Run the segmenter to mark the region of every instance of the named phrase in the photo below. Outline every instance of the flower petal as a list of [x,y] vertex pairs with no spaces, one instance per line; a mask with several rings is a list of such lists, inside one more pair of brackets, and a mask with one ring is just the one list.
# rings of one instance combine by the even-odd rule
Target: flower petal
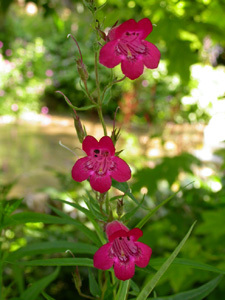
[[130,231],[129,230],[125,225],[120,222],[115,220],[111,222],[106,225],[106,232],[108,239],[109,239],[111,235],[116,233],[117,232],[122,230],[126,232]]
[[126,60],[122,60],[121,65],[121,67],[123,74],[132,80],[136,79],[137,78],[142,75],[142,74],[144,70],[144,65],[142,60],[141,59],[135,60],[130,60],[124,59]]
[[126,21],[120,25],[110,30],[108,35],[110,40],[111,41],[119,39],[125,33],[123,32],[130,31],[135,31],[136,27],[137,29],[137,24],[135,20],[133,19],[131,19]]
[[91,150],[96,149],[100,148],[99,147],[99,144],[97,140],[92,136],[86,136],[84,140],[83,141],[82,145],[82,149],[85,151],[87,155],[91,155]]
[[98,176],[95,174],[94,174],[90,176],[90,183],[92,188],[96,191],[103,193],[107,192],[110,188],[112,183],[111,181],[111,177],[107,174],[104,176]]
[[85,165],[89,158],[87,156],[77,160],[72,169],[72,178],[76,181],[81,182],[89,178],[90,174],[90,172],[86,167]]
[[147,245],[143,243],[139,242],[135,242],[135,243],[138,247],[140,251],[139,255],[135,257],[135,264],[139,267],[143,268],[147,266],[149,262],[152,253],[152,249]]
[[115,275],[119,280],[123,280],[124,281],[129,279],[133,277],[135,272],[135,265],[133,260],[130,260],[126,263],[122,263],[124,262],[119,261],[119,259],[115,261],[114,265],[114,269]]
[[99,142],[99,148],[101,149],[103,148],[109,151],[112,156],[115,154],[115,148],[113,144],[112,140],[109,136],[105,136],[101,138]]
[[145,39],[152,31],[153,27],[151,22],[148,18],[144,18],[140,20],[137,24],[137,28],[136,30],[140,32],[140,39]]
[[120,158],[116,156],[112,158],[112,160],[116,165],[116,167],[111,171],[110,172],[111,177],[117,181],[120,182],[124,182],[130,179],[131,177],[131,172],[130,168],[126,162]]
[[143,41],[143,43],[148,49],[148,54],[142,56],[143,62],[146,67],[152,69],[157,68],[159,63],[160,57],[161,56],[160,52],[157,47],[153,44],[147,41]]
[[103,65],[109,68],[113,68],[121,62],[121,57],[116,54],[115,47],[117,45],[118,41],[116,39],[115,41],[111,41],[106,44],[101,48],[99,56],[99,62]]
[[137,228],[133,228],[133,229],[129,231],[129,236],[132,236],[134,241],[136,241],[143,235],[143,231],[141,229]]
[[110,250],[112,245],[112,243],[107,243],[98,249],[96,253],[94,254],[93,261],[94,267],[99,269],[104,270],[110,269],[113,265],[114,260],[113,259],[110,254]]

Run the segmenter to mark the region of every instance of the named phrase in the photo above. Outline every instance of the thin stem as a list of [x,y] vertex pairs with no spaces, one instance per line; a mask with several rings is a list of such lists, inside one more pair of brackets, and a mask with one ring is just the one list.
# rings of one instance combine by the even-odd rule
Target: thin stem
[[106,213],[109,214],[109,199],[108,194],[107,192],[105,205],[106,207]]
[[92,103],[96,104],[95,100],[94,100],[89,91],[87,86],[87,82],[85,81],[83,81],[86,92],[89,99]]
[[120,78],[122,79],[114,80],[105,87],[103,91],[102,98],[103,100],[104,98],[104,96],[108,88],[109,88],[115,84],[120,82],[123,81],[126,77],[125,75],[124,77]]
[[103,300],[104,298],[105,293],[107,289],[107,280],[108,282],[107,278],[106,278],[103,284],[102,289],[102,294],[100,300]]
[[[4,264],[3,259],[2,246],[2,242],[0,242],[0,300],[3,300],[3,262]],[[2,238],[2,229],[0,232],[0,238]],[[3,220],[3,213],[2,215],[2,222]]]
[[100,105],[97,109],[99,118],[103,128],[104,134],[106,137],[107,135],[107,130],[104,120],[102,112],[102,108]]
[[67,37],[67,38],[71,37],[75,43],[78,49],[81,61],[82,63],[83,61],[82,54],[78,43],[76,39],[74,38],[72,34],[68,34]]
[[[115,277],[114,272],[111,272],[112,282],[113,287],[115,284]],[[113,292],[113,299],[117,298],[116,297],[116,290],[114,287]]]
[[106,137],[107,135],[107,130],[103,116],[102,111],[102,103],[100,90],[100,86],[98,74],[98,54],[99,53],[95,52],[95,73],[96,83],[97,93],[98,105],[97,109],[99,118],[103,128],[104,134]]
[[98,97],[98,103],[101,104],[101,99],[100,90],[100,86],[98,74],[98,54],[99,53],[95,52],[95,71],[96,85]]

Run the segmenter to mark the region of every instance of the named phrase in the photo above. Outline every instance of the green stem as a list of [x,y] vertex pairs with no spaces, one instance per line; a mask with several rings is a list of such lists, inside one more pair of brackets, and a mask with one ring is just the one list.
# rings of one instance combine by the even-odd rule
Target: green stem
[[107,131],[103,116],[102,112],[102,108],[100,105],[97,109],[99,118],[103,128],[104,134],[106,137],[107,135]]
[[98,103],[101,104],[101,100],[100,87],[99,79],[98,74],[98,54],[99,53],[95,52],[95,71],[96,85],[98,97]]
[[103,128],[104,134],[106,137],[107,135],[107,131],[105,123],[102,112],[102,102],[101,97],[100,86],[98,72],[98,54],[99,53],[95,52],[95,75],[96,81],[97,95],[98,105],[97,109],[99,118]]
[[83,81],[86,92],[89,99],[93,104],[96,104],[95,100],[93,98],[89,92],[87,85],[87,82],[85,81]]
[[[2,242],[0,242],[0,300],[3,300],[3,257],[2,250],[3,252],[2,247]],[[0,238],[2,238],[2,229],[0,232]],[[2,218],[3,220],[3,217]]]

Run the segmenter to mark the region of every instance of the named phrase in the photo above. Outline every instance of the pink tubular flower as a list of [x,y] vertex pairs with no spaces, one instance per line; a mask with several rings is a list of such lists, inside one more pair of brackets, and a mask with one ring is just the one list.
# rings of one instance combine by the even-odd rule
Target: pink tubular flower
[[109,68],[113,68],[121,62],[121,68],[124,75],[133,80],[137,78],[142,74],[144,70],[144,66],[151,69],[157,68],[160,58],[160,52],[157,47],[153,44],[145,40],[147,36],[151,33],[153,27],[151,22],[147,17],[137,22],[133,18],[127,21],[116,27],[112,28],[109,32],[108,36],[109,42],[102,47],[99,58],[100,63]]
[[137,241],[143,234],[142,230],[136,228],[129,230],[126,226],[116,220],[106,225],[106,232],[109,242],[98,249],[94,256],[94,267],[103,270],[110,269],[113,265],[114,267],[115,276],[120,280],[124,281],[129,279],[133,277],[135,272],[135,265],[142,268],[146,267],[148,264],[151,256],[152,250],[150,247],[143,243]]
[[82,144],[82,149],[86,152],[87,156],[77,160],[75,164],[72,169],[72,178],[76,181],[81,182],[89,178],[91,186],[95,191],[102,193],[106,192],[110,189],[111,185],[111,177],[119,182],[124,182],[130,179],[131,175],[131,171],[129,167],[126,162],[115,155],[115,148],[112,141],[110,137],[106,136],[102,137],[99,142],[95,138],[91,136],[86,136]]

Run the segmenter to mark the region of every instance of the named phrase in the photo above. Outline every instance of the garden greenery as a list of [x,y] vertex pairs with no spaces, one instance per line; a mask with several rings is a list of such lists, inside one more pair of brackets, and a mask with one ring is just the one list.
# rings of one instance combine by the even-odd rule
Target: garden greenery
[[[191,259],[197,252],[201,252],[214,242],[218,243],[224,232],[223,225],[224,207],[214,206],[212,211],[201,211],[202,207],[197,207],[192,215],[186,206],[188,202],[195,202],[196,207],[207,189],[198,190],[197,195],[191,179],[184,187],[179,187],[176,193],[161,200],[154,208],[138,193],[141,187],[146,186],[150,194],[157,193],[158,181],[163,178],[162,172],[167,177],[170,187],[177,181],[180,168],[191,174],[191,165],[200,165],[199,160],[188,154],[182,154],[174,158],[165,157],[154,169],[146,168],[135,173],[136,183],[128,182],[132,177],[132,171],[125,159],[119,158],[122,150],[117,148],[120,135],[124,133],[116,124],[116,113],[111,133],[106,125],[103,108],[113,102],[111,88],[119,87],[122,82],[138,79],[145,72],[150,73],[159,66],[160,54],[158,47],[146,40],[151,31],[157,32],[157,26],[154,30],[151,22],[147,17],[140,20],[129,19],[122,23],[111,24],[107,34],[103,23],[98,20],[98,13],[104,11],[105,5],[100,6],[93,0],[85,0],[84,4],[93,16],[92,28],[95,33],[94,50],[91,72],[87,67],[79,40],[70,33],[68,36],[76,50],[76,64],[80,87],[86,100],[84,105],[75,105],[68,95],[59,89],[58,94],[63,97],[73,113],[76,134],[81,144],[82,156],[77,158],[70,175],[76,183],[69,189],[85,190],[81,201],[79,192],[68,200],[52,196],[59,206],[48,204],[52,214],[46,214],[20,210],[22,206],[22,199],[6,200],[8,194],[14,183],[1,186],[0,218],[1,240],[0,283],[0,299],[22,300],[57,299],[57,292],[50,289],[52,282],[63,275],[62,281],[72,280],[80,298],[117,300],[134,299],[140,300],[149,299],[204,299],[219,285],[225,273],[223,267],[211,265],[201,260]],[[43,226],[49,225],[46,234],[54,233],[55,239],[33,243],[24,243],[23,237],[19,237],[14,247],[7,241],[21,225],[25,233],[32,231],[44,236]],[[102,129],[102,137],[98,140],[87,131],[79,113],[88,110],[96,110]],[[190,289],[179,292],[184,281],[185,267],[204,275],[206,271],[217,273],[217,277],[209,278],[202,275],[203,281]],[[28,276],[34,267],[45,267],[41,277],[26,286],[22,278],[25,268]],[[100,80],[103,67],[99,64],[111,69],[120,64],[124,76],[119,78],[111,71],[104,85]],[[170,271],[172,285],[176,293],[172,295],[168,286],[164,287],[165,295],[158,293],[157,284],[165,285],[164,278]],[[203,220],[202,224],[196,229],[197,234],[206,236],[202,247],[197,240],[197,236],[192,232],[200,215]],[[160,246],[160,239],[165,239],[167,256],[154,255],[154,249]],[[179,224],[186,233],[177,232],[176,242],[172,237],[175,224]],[[68,241],[66,234],[71,231],[76,231],[77,241]],[[82,287],[82,274],[88,278],[89,291]],[[64,204],[76,212],[76,216],[69,215],[62,208]],[[179,192],[187,200],[179,212]],[[179,254],[186,243],[188,256],[179,258]],[[223,190],[210,196],[224,199]],[[8,285],[9,272],[15,274],[15,280]],[[89,85],[90,73],[94,74],[95,86]],[[151,234],[152,227],[155,235],[150,243],[147,237]],[[18,286],[19,294],[14,294],[13,289],[14,285]],[[162,221],[156,216],[165,213],[166,217]],[[61,270],[69,266],[70,272],[65,273]],[[221,260],[223,256],[222,241],[220,250]],[[163,211],[168,204],[170,213]],[[124,153],[129,152],[130,148],[123,148]],[[62,232],[57,232],[59,228],[63,228]],[[63,182],[66,177],[60,177]],[[40,53],[40,60],[44,59]],[[140,221],[140,211],[142,216]]]

